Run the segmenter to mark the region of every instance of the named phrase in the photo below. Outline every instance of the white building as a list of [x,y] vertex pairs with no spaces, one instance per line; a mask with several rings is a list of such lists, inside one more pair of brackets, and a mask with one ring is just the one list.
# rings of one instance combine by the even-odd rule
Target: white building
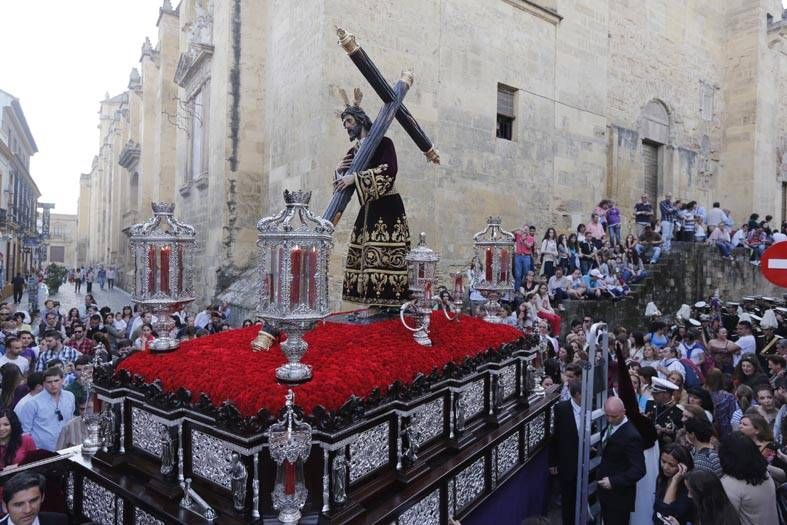
[[37,201],[40,196],[40,191],[30,175],[30,159],[38,150],[18,99],[5,91],[0,90],[0,265],[2,269],[2,283],[8,282],[15,272],[27,272],[33,265],[33,255],[31,250],[24,250],[24,237],[38,237],[36,228]]

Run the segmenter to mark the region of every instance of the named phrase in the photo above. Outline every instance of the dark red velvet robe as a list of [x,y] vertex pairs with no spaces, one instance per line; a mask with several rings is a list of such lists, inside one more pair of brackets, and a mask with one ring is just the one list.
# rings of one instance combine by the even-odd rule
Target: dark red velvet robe
[[[410,248],[410,235],[403,203],[394,186],[397,173],[397,158],[393,143],[388,137],[384,137],[368,164],[367,170],[387,163],[388,169],[379,174],[358,173],[356,177],[355,190],[361,206],[351,234],[344,276],[343,299],[352,302],[378,306],[397,306],[409,299],[407,291],[407,271],[405,258]],[[349,166],[357,150],[355,146],[347,152],[336,172],[343,174]]]

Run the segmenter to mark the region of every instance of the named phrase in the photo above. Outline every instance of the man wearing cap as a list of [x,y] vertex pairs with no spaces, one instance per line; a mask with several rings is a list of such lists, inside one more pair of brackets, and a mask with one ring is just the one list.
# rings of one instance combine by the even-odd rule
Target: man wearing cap
[[596,268],[591,270],[588,274],[582,277],[584,284],[587,289],[586,294],[591,298],[595,297],[597,298],[602,296],[605,284],[603,274]]
[[665,379],[658,377],[653,377],[651,388],[653,399],[647,401],[645,409],[645,415],[651,418],[655,425],[659,438],[659,443],[661,447],[675,440],[675,432],[683,426],[682,421],[683,413],[675,404],[672,398],[672,394],[679,389],[677,385]]

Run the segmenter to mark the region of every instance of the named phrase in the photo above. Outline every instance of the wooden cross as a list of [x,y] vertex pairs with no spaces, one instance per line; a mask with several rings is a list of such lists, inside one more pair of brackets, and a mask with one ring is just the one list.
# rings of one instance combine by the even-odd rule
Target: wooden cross
[[[357,43],[355,36],[337,27],[338,42],[345,50],[351,59],[384,103],[366,139],[361,145],[346,173],[360,172],[367,168],[368,163],[391,123],[395,117],[410,137],[425,155],[428,161],[439,164],[440,160],[438,152],[412,115],[403,104],[403,99],[413,81],[413,75],[408,72],[403,73],[401,79],[392,87],[385,79],[363,49]],[[323,217],[337,224],[343,212],[353,195],[354,188],[350,187],[334,193]]]

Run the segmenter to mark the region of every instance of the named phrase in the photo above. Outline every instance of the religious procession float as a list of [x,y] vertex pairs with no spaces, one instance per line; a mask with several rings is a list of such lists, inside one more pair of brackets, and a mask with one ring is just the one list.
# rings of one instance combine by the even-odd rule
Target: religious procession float
[[[445,524],[456,518],[466,523],[491,523],[542,511],[548,488],[544,447],[550,432],[550,410],[557,398],[540,387],[544,347],[537,338],[500,322],[498,298],[514,287],[510,269],[514,237],[493,217],[473,241],[481,266],[474,287],[487,298],[483,318],[464,314],[465,274],[452,273],[441,294],[437,268],[439,256],[428,247],[424,234],[412,248],[403,203],[395,189],[396,155],[385,131],[396,118],[431,162],[439,162],[437,151],[402,102],[414,79],[408,72],[391,87],[351,35],[339,28],[339,42],[385,104],[373,123],[361,109],[358,89],[352,103],[346,95],[342,122],[354,144],[336,168],[333,198],[322,218],[309,211],[310,192],[285,190],[283,210],[258,222],[260,288],[257,325],[181,342],[169,336],[168,320],[192,301],[195,229],[176,220],[172,203],[153,203],[153,218],[127,229],[136,265],[134,302],[154,312],[159,337],[144,350],[105,364],[96,363],[91,388],[99,400],[82,418],[88,436],[77,454],[72,452],[62,475],[66,510],[75,518],[103,524],[245,523],[348,523]],[[328,267],[335,225],[354,193],[362,207],[353,228],[344,275],[343,299],[365,305],[360,311],[336,314],[329,312]]]

